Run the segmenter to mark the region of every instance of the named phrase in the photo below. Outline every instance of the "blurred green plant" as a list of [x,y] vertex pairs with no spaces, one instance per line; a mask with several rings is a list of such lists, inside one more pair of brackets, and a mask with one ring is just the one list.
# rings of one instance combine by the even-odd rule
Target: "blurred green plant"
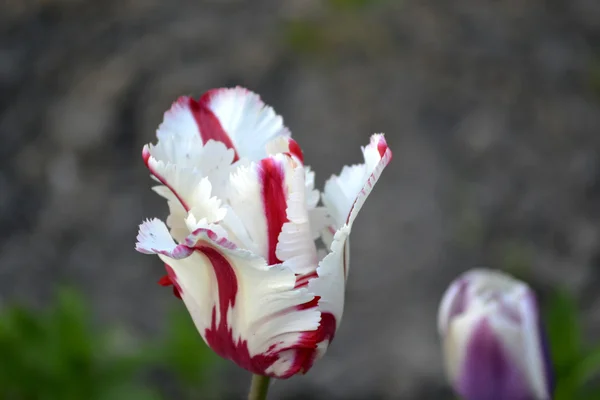
[[171,316],[171,321],[166,337],[156,342],[143,342],[129,338],[116,330],[98,330],[92,328],[86,303],[78,293],[69,289],[62,289],[58,293],[55,303],[46,311],[34,311],[18,306],[7,307],[0,312],[0,398],[4,400],[121,400],[152,400],[161,398],[160,389],[146,379],[149,373],[159,370],[165,370],[177,384],[179,390],[185,394],[215,393],[216,388],[211,383],[210,377],[219,366],[217,358],[204,344],[183,307]]
[[312,56],[321,61],[332,62],[336,57],[337,52],[349,51],[372,58],[387,54],[393,50],[390,33],[380,22],[377,18],[372,18],[367,11],[372,10],[385,3],[385,0],[327,0],[322,5],[325,10],[321,12],[292,19],[284,24],[282,37],[286,46],[295,53]]
[[503,270],[519,279],[528,281],[531,276],[531,269],[533,265],[533,258],[534,258],[532,250],[527,244],[519,240],[508,239],[504,240],[499,240],[493,247],[492,251],[500,266]]
[[365,7],[373,5],[380,2],[382,0],[328,0],[326,3],[331,9],[341,11],[347,11],[345,10],[353,11],[357,11],[365,8]]
[[600,56],[597,56],[592,59],[589,66],[588,79],[589,85],[593,93],[596,97],[600,97]]
[[600,344],[596,343],[589,345],[583,339],[581,324],[581,320],[576,302],[572,296],[565,291],[558,291],[549,299],[545,320],[551,351],[554,370],[554,380],[556,384],[555,400],[587,400],[600,399],[600,385],[593,381],[593,377],[600,377]]
[[222,360],[205,345],[186,310],[182,305],[179,312],[173,312],[170,316],[169,330],[166,339],[157,346],[160,361],[167,369],[173,373],[178,385],[184,394],[184,398],[196,399],[201,398],[218,398],[218,388],[208,384]]

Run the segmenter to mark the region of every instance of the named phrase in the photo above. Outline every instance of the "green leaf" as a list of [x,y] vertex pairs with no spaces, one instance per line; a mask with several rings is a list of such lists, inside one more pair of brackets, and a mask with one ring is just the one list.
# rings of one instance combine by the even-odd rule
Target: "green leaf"
[[593,389],[582,390],[577,393],[573,398],[572,396],[572,400],[596,400],[600,399],[600,389],[598,388],[591,388]]
[[[583,396],[581,393],[576,396],[575,394],[581,391],[589,380],[590,380],[595,376],[600,374],[600,346],[586,353],[573,367],[567,375],[563,376],[558,382],[556,393],[556,400],[571,400],[576,398],[578,399]],[[586,393],[585,398],[590,398]],[[600,397],[595,397],[595,399],[599,399]],[[597,391],[593,393],[598,393]]]
[[341,11],[345,10],[349,10],[354,11],[362,9],[370,5],[373,5],[377,0],[329,0],[328,2],[331,7],[335,10]]
[[198,387],[208,385],[208,377],[220,363],[220,358],[205,344],[193,323],[188,313],[183,309],[172,314],[170,320],[170,329],[162,353],[167,365],[176,375],[181,383],[189,389]]
[[549,336],[552,359],[558,379],[560,380],[561,376],[568,374],[580,358],[582,351],[582,338],[576,302],[567,292],[559,291],[550,300],[547,314],[545,319],[547,331]]
[[151,389],[130,383],[126,383],[122,385],[110,387],[101,394],[98,398],[100,400],[160,400],[161,398],[158,393]]
[[209,376],[218,365],[218,357],[205,345],[184,308],[172,316],[169,334],[166,340],[151,344],[131,335],[124,329],[92,329],[90,313],[83,297],[71,289],[61,289],[47,311],[36,311],[17,306],[0,309],[0,399],[15,400],[156,400],[160,398],[154,388],[142,386],[138,380],[146,373],[155,371],[166,366],[173,372],[180,383],[180,392],[194,393],[194,398],[218,398],[206,394],[217,393],[209,381]]

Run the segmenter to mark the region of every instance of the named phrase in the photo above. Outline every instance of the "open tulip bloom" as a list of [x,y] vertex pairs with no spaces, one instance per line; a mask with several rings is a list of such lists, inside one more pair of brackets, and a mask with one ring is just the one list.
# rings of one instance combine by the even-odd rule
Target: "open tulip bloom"
[[476,269],[463,274],[452,283],[446,292],[441,303],[438,319],[439,331],[443,341],[447,374],[456,392],[465,400],[550,400],[552,391],[551,380],[551,367],[548,350],[543,336],[534,293],[526,284],[507,275],[493,270]]
[[[341,321],[349,259],[348,237],[357,214],[392,155],[382,134],[375,134],[363,149],[364,163],[344,168],[340,175],[329,178],[321,195],[314,188],[314,173],[304,164],[302,151],[283,124],[283,120],[255,94],[243,88],[210,90],[198,100],[188,97],[180,97],[166,113],[157,133],[158,144],[144,146],[143,159],[152,176],[160,184],[153,189],[167,200],[170,211],[166,224],[157,219],[148,220],[140,225],[136,248],[139,252],[158,255],[165,264],[167,274],[159,283],[173,286],[174,293],[183,300],[201,336],[216,353],[257,375],[286,379],[298,373],[305,373],[325,352]],[[327,249],[318,249],[315,241],[320,237]],[[321,196],[324,207],[317,206]]]

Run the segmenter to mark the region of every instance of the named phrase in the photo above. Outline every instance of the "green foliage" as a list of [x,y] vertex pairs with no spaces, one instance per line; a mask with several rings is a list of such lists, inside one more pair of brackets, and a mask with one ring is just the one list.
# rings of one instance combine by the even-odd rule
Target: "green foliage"
[[360,10],[366,7],[374,4],[378,2],[378,0],[329,0],[328,3],[331,8],[335,10],[341,10],[339,11],[349,10],[351,11]]
[[595,57],[591,62],[589,66],[589,78],[588,76],[589,85],[591,89],[593,94],[600,98],[600,57]]
[[285,35],[286,41],[291,48],[295,51],[302,54],[311,54],[323,52],[325,50],[327,37],[320,25],[310,21],[299,20],[295,21],[291,21],[285,28]]
[[145,384],[144,377],[157,370],[164,369],[177,383],[182,393],[214,393],[214,388],[209,383],[210,374],[215,372],[216,358],[204,344],[183,307],[173,315],[166,338],[156,343],[144,343],[129,337],[121,331],[92,329],[89,318],[90,313],[81,297],[73,290],[60,290],[55,304],[43,312],[36,312],[17,306],[6,308],[0,314],[0,398],[4,400],[121,400],[152,400],[161,398],[158,386]]
[[201,394],[212,394],[211,398],[215,398],[215,388],[206,384],[198,386],[198,383],[209,382],[211,373],[220,365],[221,359],[207,347],[198,333],[189,315],[182,306],[179,312],[171,314],[169,326],[169,333],[166,339],[159,348],[160,358],[167,369],[173,372],[179,386],[184,389],[187,398],[199,398]]
[[592,346],[586,344],[583,339],[579,315],[576,302],[568,293],[559,291],[550,300],[545,318],[546,326],[549,338],[556,385],[555,400],[585,400],[600,399],[600,386],[592,384],[591,378],[600,375],[600,346],[596,344]]
[[376,57],[384,52],[389,53],[390,49],[390,32],[383,28],[379,20],[371,16],[369,10],[375,10],[385,1],[381,0],[328,0],[323,3],[323,12],[293,18],[283,26],[283,37],[285,45],[294,52],[307,56],[311,56],[316,60],[333,62],[336,52],[350,51],[372,57]]

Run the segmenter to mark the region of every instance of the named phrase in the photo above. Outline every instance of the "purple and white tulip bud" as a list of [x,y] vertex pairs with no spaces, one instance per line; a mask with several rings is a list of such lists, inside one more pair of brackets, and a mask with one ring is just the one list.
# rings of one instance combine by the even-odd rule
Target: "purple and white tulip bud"
[[442,341],[448,378],[456,393],[466,400],[551,400],[551,383],[549,355],[543,338],[535,295],[528,285],[505,274],[495,271],[483,269],[474,269],[460,276],[452,283],[445,293],[440,306],[438,318],[438,328]]

